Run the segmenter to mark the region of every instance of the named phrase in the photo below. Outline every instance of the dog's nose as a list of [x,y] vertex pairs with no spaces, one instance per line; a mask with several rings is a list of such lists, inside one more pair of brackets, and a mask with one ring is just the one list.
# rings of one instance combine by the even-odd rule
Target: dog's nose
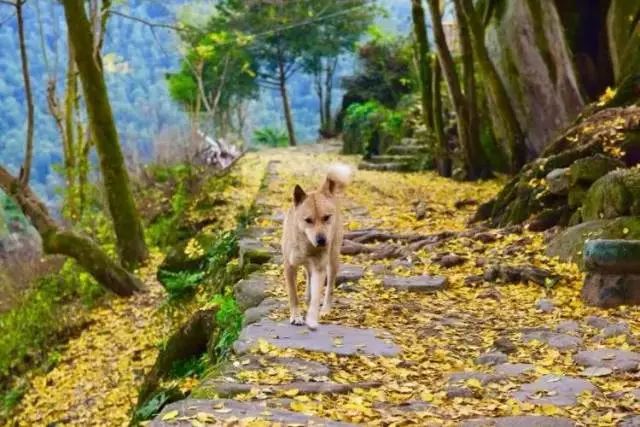
[[326,244],[326,237],[323,235],[318,235],[316,238],[316,242],[319,247],[324,247]]

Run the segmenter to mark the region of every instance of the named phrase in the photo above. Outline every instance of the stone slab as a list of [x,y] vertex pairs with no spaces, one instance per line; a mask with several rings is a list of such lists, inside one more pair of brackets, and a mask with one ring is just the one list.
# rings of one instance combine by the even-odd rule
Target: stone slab
[[640,367],[640,353],[625,350],[615,349],[599,349],[595,350],[588,350],[577,353],[574,357],[574,361],[581,366],[592,367],[602,367],[609,368],[615,371],[626,372],[638,371]]
[[522,337],[525,342],[536,340],[540,341],[552,347],[562,351],[574,350],[582,344],[582,339],[572,335],[554,332],[545,328],[535,328],[533,329],[526,329],[522,331]]
[[[202,399],[186,399],[167,405],[161,412],[149,425],[153,427],[192,427],[191,419],[196,419],[198,414],[207,414],[206,424],[219,425],[227,420],[234,419],[241,423],[243,419],[255,418],[267,421],[274,424],[279,423],[285,425],[307,425],[331,427],[348,427],[353,425],[324,418],[311,416],[283,409],[269,408],[262,402],[244,402],[225,399],[206,400]],[[174,410],[178,411],[178,416],[169,421],[163,421],[162,418],[168,413]]]
[[600,393],[594,385],[588,381],[583,379],[565,376],[545,375],[534,382],[525,384],[517,391],[513,392],[513,397],[518,400],[523,402],[527,402],[540,405],[545,404],[550,404],[558,406],[569,406],[577,404],[577,397],[582,393],[586,391],[593,393]]
[[404,291],[417,292],[435,292],[444,289],[448,283],[448,278],[441,276],[422,275],[420,276],[405,277],[395,276],[387,276],[383,277],[383,286],[389,288],[393,288]]
[[259,340],[263,339],[273,345],[282,348],[292,348],[343,355],[364,354],[378,356],[396,356],[400,350],[391,340],[390,336],[387,332],[373,329],[363,329],[333,324],[321,324],[317,330],[311,332],[308,328],[292,325],[287,321],[276,322],[269,319],[263,319],[262,321],[249,325],[242,330],[239,338],[234,345],[234,351],[239,354],[247,353]]
[[336,274],[336,286],[347,282],[356,282],[361,279],[364,275],[364,269],[360,266],[345,264],[340,266],[337,276]]
[[509,416],[511,417],[482,418],[463,421],[460,427],[572,427],[576,425],[576,423],[568,418],[543,416]]

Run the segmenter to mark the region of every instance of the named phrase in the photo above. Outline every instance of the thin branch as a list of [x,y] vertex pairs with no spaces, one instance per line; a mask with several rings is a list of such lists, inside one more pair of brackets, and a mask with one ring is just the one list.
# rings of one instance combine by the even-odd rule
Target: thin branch
[[[123,18],[132,20],[146,25],[155,28],[163,28],[173,30],[179,32],[183,32],[188,30],[184,27],[163,23],[158,23],[150,21],[137,17],[126,14],[125,13],[110,9],[108,10],[108,14],[119,16]],[[0,0],[1,1],[5,0]]]
[[18,32],[20,49],[20,53],[26,100],[27,100],[27,131],[25,153],[24,161],[20,175],[20,182],[23,186],[29,183],[33,154],[34,120],[34,108],[29,69],[24,30],[24,21],[22,12],[24,1],[15,3],[18,28]]

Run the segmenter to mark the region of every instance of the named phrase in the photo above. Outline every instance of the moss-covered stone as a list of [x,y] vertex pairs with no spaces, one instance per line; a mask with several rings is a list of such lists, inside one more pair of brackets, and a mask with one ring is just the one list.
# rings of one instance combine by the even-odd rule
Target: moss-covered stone
[[593,156],[577,160],[573,163],[569,169],[569,185],[572,187],[578,185],[591,184],[608,173],[618,168],[623,168],[626,166],[621,161],[602,154],[597,154]]
[[570,209],[576,209],[582,206],[585,197],[588,191],[588,187],[581,185],[576,185],[569,190],[568,197],[568,205]]
[[586,240],[597,239],[640,239],[640,218],[636,217],[621,217],[613,219],[588,221],[569,228],[554,238],[549,244],[547,248],[547,255],[559,257],[561,260],[574,262],[581,266],[583,265],[583,258],[584,244]]
[[617,170],[610,173],[596,181],[586,194],[583,204],[582,212],[584,220],[605,219],[628,215],[635,215],[640,214],[640,170],[634,169],[628,169],[624,170]]
[[595,239],[589,241],[585,244],[584,255],[584,261],[585,269],[591,271],[595,272],[619,274],[636,274],[640,273],[640,241],[636,240],[610,239]]

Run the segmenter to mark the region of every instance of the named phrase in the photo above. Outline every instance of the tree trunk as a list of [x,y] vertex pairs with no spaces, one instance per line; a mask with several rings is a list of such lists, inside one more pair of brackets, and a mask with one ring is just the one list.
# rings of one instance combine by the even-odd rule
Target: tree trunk
[[326,120],[324,106],[324,89],[322,83],[322,65],[314,72],[314,83],[317,95],[318,95],[319,108],[320,118],[320,134],[322,135],[324,131],[326,124]]
[[24,0],[18,0],[15,5],[16,9],[16,16],[18,28],[18,34],[20,49],[20,53],[25,94],[27,105],[27,123],[25,153],[23,165],[21,171],[20,182],[24,185],[28,185],[30,177],[33,154],[34,122],[34,110],[33,97],[30,78],[26,44],[24,30],[23,8]]
[[430,76],[430,70],[428,58],[429,47],[425,22],[425,16],[422,4],[422,0],[412,0],[412,9],[413,29],[416,40],[416,45],[420,83],[421,96],[424,122],[428,129],[433,129],[434,123],[433,123],[432,90],[432,84]]
[[99,157],[109,208],[114,225],[119,255],[124,267],[133,268],[146,259],[148,254],[145,242],[142,224],[132,194],[128,175],[125,168],[123,157],[103,75],[100,52],[94,52],[94,37],[84,7],[83,0],[64,0],[63,2],[68,29],[69,41],[73,47],[76,62],[82,83],[90,122]]
[[454,108],[456,112],[457,120],[458,135],[464,163],[466,179],[475,179],[483,177],[484,161],[477,161],[484,158],[480,149],[471,142],[468,137],[469,133],[468,108],[466,101],[463,95],[456,71],[454,61],[447,45],[444,31],[441,20],[439,0],[428,0],[431,14],[435,41],[439,60]]
[[473,52],[471,38],[468,27],[465,25],[465,21],[460,2],[460,0],[454,0],[455,11],[458,24],[461,51],[462,67],[462,78],[464,85],[464,93],[466,100],[468,116],[468,139],[471,146],[477,147],[480,155],[476,160],[477,166],[483,168],[482,172],[482,176],[486,176],[490,175],[490,167],[481,145],[480,138],[480,128],[477,104],[477,96]]
[[92,275],[102,286],[121,296],[131,296],[134,292],[142,290],[142,285],[136,277],[132,275],[106,255],[99,246],[87,237],[73,231],[63,229],[56,224],[49,214],[46,208],[28,186],[21,186],[16,178],[10,175],[4,168],[0,166],[0,188],[20,206],[22,211],[30,220],[41,236],[45,253],[52,254],[61,254],[75,259],[79,265]]
[[325,79],[325,91],[324,89],[325,96],[324,103],[325,131],[329,134],[333,134],[334,130],[332,114],[331,108],[332,104],[332,97],[333,81],[335,72],[337,65],[338,58],[337,57],[332,60],[327,60],[326,74]]
[[436,163],[439,174],[444,177],[451,177],[451,160],[447,142],[444,130],[442,104],[442,100],[440,91],[442,82],[442,77],[440,65],[437,57],[433,57],[431,62],[432,78],[432,86],[433,128],[436,140]]
[[286,85],[286,79],[283,61],[279,61],[278,66],[279,87],[283,104],[283,108],[289,140],[289,146],[296,146],[297,144],[292,116],[289,103]]
[[509,169],[511,173],[516,173],[525,162],[526,152],[523,133],[521,129],[514,109],[508,96],[507,91],[490,57],[484,42],[484,28],[471,0],[456,0],[456,6],[461,9],[466,20],[460,21],[460,27],[467,27],[471,34],[471,40],[473,44],[473,50],[485,82],[488,96],[490,96],[498,111],[497,115],[492,115],[493,119],[502,121],[502,125],[506,132],[506,136],[509,156]]

